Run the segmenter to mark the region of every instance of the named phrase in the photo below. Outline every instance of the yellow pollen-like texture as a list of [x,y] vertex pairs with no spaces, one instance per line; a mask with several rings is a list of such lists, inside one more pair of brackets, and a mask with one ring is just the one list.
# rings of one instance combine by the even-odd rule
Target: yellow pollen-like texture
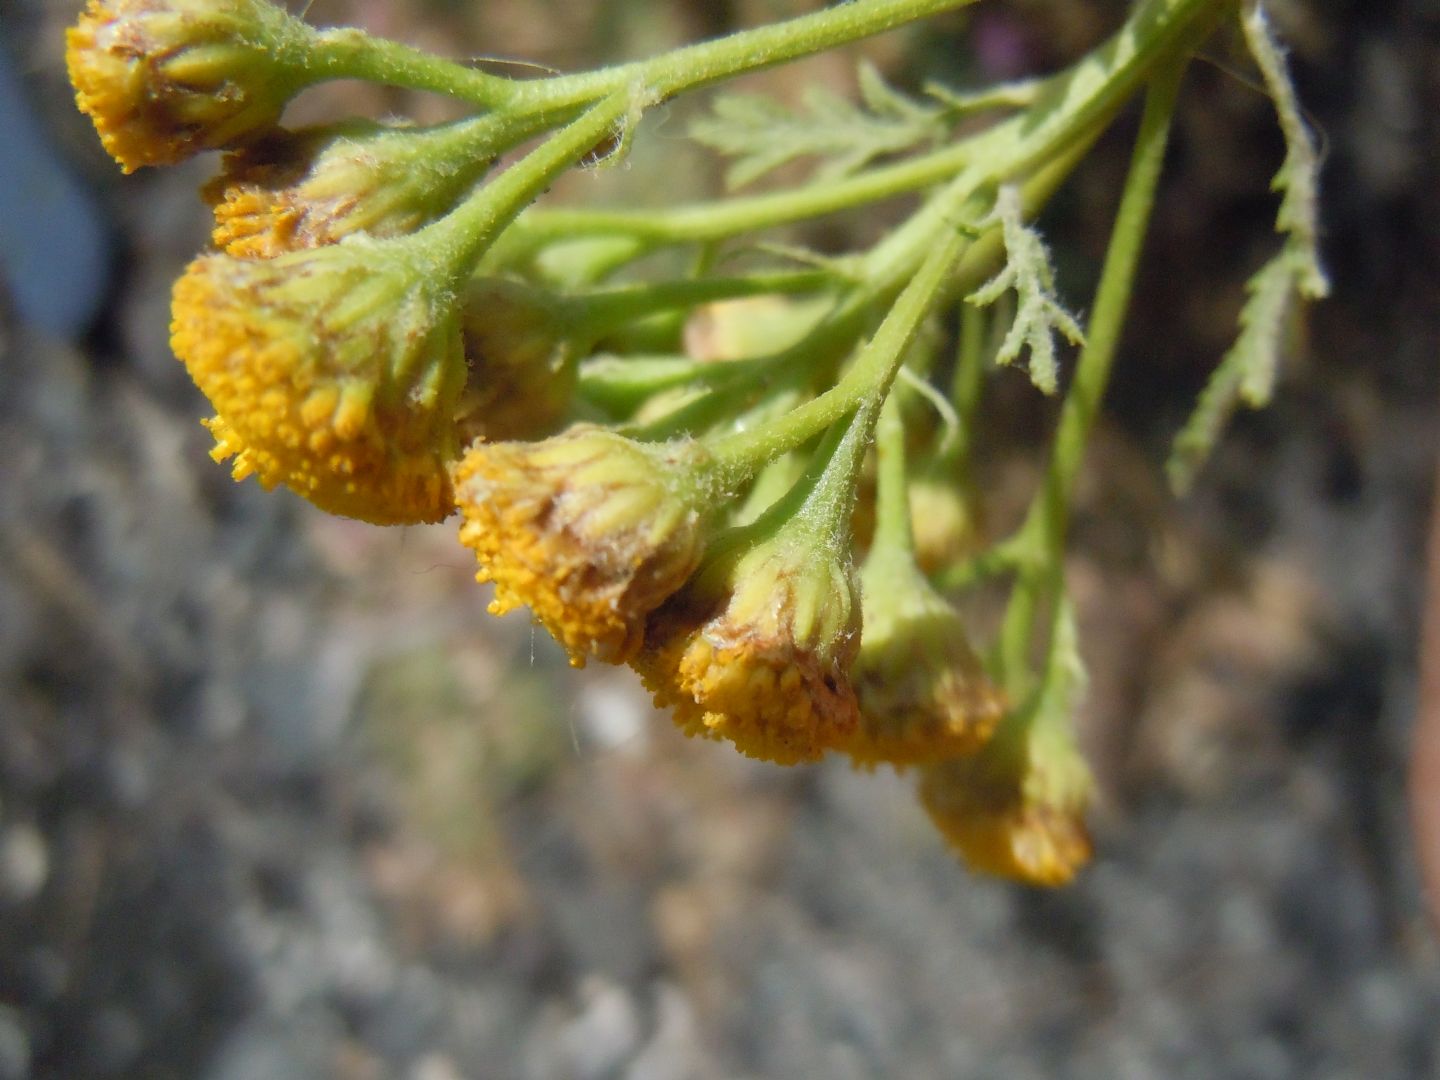
[[523,605],[565,647],[578,667],[590,656],[612,664],[627,661],[640,647],[647,615],[685,582],[699,561],[702,548],[697,513],[668,491],[643,460],[609,468],[615,444],[599,437],[592,444],[563,435],[538,443],[477,443],[453,471],[457,501],[464,518],[459,539],[475,552],[480,568],[476,579],[496,585],[490,611],[500,615]]
[[984,674],[966,646],[965,655],[936,659],[917,650],[909,663],[896,662],[874,667],[866,665],[863,649],[854,678],[861,711],[856,731],[844,749],[856,765],[870,767],[883,763],[904,767],[976,753],[989,741],[1005,711],[1005,699]]
[[[287,95],[275,84],[278,78],[263,51],[221,40],[199,12],[167,10],[164,4],[139,0],[91,0],[76,24],[66,32],[66,64],[79,109],[90,117],[106,150],[128,174],[141,167],[175,164],[205,150],[233,144],[274,126]],[[237,68],[253,65],[253,86],[242,85],[226,76],[225,50]],[[208,51],[206,59],[193,64],[182,63],[178,53],[190,47]]]
[[[228,186],[212,201],[215,223],[211,238],[216,247],[235,257],[253,259],[270,259],[288,252],[321,246],[334,240],[309,225],[310,208],[300,203],[289,190],[270,191],[257,187],[248,188]],[[217,190],[211,184],[206,190],[207,197]]]
[[921,787],[922,802],[940,832],[974,870],[1034,885],[1056,887],[1069,883],[1091,857],[1094,849],[1083,819],[1083,807],[1069,808],[1029,799],[1018,791],[997,789],[978,777],[971,784],[955,783],[961,778],[949,769],[927,775]]
[[[398,227],[378,231],[364,226],[374,223],[349,220],[365,197],[359,187],[368,179],[360,169],[353,170],[353,183],[307,184],[307,172],[313,165],[311,139],[279,131],[253,145],[227,155],[222,172],[203,187],[201,194],[215,215],[212,240],[216,247],[237,258],[268,259],[293,251],[323,247],[363,228],[372,235],[396,235],[405,230]],[[420,215],[414,212],[401,225],[418,225]]]
[[114,14],[100,0],[92,0],[77,24],[66,33],[66,64],[79,109],[92,119],[105,149],[127,173],[145,165],[169,164],[184,159],[190,153],[167,123],[156,124],[155,108],[148,106],[141,59],[121,41],[102,46],[100,37],[113,35]]
[[377,403],[374,382],[328,374],[315,360],[326,343],[310,340],[294,325],[257,308],[243,289],[229,287],[202,257],[178,281],[174,290],[172,346],[219,415],[207,424],[216,438],[215,459],[233,458],[233,475],[237,481],[254,474],[267,489],[282,483],[328,512],[381,524],[441,521],[454,508],[445,461],[443,433],[433,415]]
[[858,708],[849,682],[836,664],[828,663],[812,650],[795,648],[793,643],[750,640],[716,643],[701,632],[638,659],[636,665],[659,707],[672,709],[676,724],[688,735],[728,740],[747,756],[787,765],[813,761],[848,741],[858,722]]

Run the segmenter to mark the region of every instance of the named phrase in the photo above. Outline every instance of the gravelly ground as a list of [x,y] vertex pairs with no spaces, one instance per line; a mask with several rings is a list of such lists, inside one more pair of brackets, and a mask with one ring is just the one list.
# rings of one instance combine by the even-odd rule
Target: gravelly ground
[[[1338,15],[1291,7],[1305,95],[1331,140],[1329,229],[1339,296],[1315,317],[1311,353],[1269,415],[1242,421],[1194,498],[1176,507],[1161,490],[1156,465],[1184,387],[1223,346],[1243,239],[1264,236],[1264,112],[1217,72],[1202,73],[1180,134],[1111,422],[1095,446],[1071,571],[1094,679],[1084,727],[1105,784],[1096,863],[1072,889],[1048,895],[971,878],[941,849],[902,779],[843,767],[775,770],[678,737],[622,671],[575,672],[521,619],[491,620],[449,526],[388,532],[321,517],[291,498],[233,484],[206,459],[199,402],[165,345],[167,284],[204,236],[191,192],[204,167],[106,192],[127,262],[104,333],[77,350],[6,314],[0,341],[0,1078],[183,1077],[247,1080],[490,1077],[1428,1077],[1440,1073],[1440,947],[1421,919],[1402,802],[1422,521],[1436,445],[1437,229],[1427,212],[1436,172],[1437,24],[1420,3],[1368,4]],[[1052,228],[1067,252],[1095,251],[1120,145],[1080,185]],[[997,415],[991,470],[1001,504],[1026,476],[1024,442],[1003,432]],[[2,12],[38,41],[70,13],[11,5]],[[524,5],[495,5],[502,29]]]

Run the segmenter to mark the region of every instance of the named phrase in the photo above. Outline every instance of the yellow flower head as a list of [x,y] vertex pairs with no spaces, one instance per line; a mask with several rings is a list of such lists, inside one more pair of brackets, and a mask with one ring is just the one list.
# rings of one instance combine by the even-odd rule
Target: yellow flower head
[[461,311],[462,339],[470,374],[459,410],[461,437],[463,444],[478,438],[489,440],[535,439],[553,432],[565,414],[575,391],[578,351],[570,338],[567,311],[555,297],[520,282],[496,278],[473,278],[464,294]]
[[1020,716],[1011,716],[988,746],[975,755],[927,765],[921,774],[920,795],[923,806],[941,832],[974,870],[1041,886],[1058,886],[1068,883],[1092,855],[1092,844],[1083,819],[1093,784],[1090,772],[1068,733],[1045,724],[1024,725]]
[[475,552],[481,567],[478,580],[495,582],[496,592],[490,610],[497,615],[524,605],[569,652],[577,666],[592,656],[608,662],[624,662],[639,648],[646,616],[682,585],[698,565],[703,549],[707,489],[703,479],[704,452],[694,443],[644,444],[592,425],[580,425],[537,443],[474,443],[453,471],[456,499],[465,519],[459,539]]
[[296,131],[275,130],[251,144],[226,156],[222,171],[201,190],[215,215],[214,244],[229,254],[244,258],[271,258],[289,251],[325,246],[359,231],[378,238],[404,235],[417,230],[450,209],[457,198],[487,169],[488,159],[476,151],[461,165],[444,155],[445,143],[476,120],[426,129],[354,120]]
[[79,108],[92,118],[104,147],[127,173],[143,166],[174,164],[202,151],[238,145],[272,128],[288,100],[307,81],[302,59],[309,28],[265,0],[91,0],[76,25],[67,32],[66,61]]
[[847,674],[860,640],[860,606],[848,553],[838,555],[830,545],[798,528],[783,528],[768,540],[728,549],[724,542],[695,579],[653,615],[646,633],[646,649],[633,662],[660,707],[673,708],[675,721],[688,734],[729,740],[745,755],[786,764],[815,760],[827,750],[842,746],[856,728],[859,709]]
[[960,613],[934,590],[907,553],[884,549],[871,554],[862,571],[864,634],[852,674],[860,705],[860,724],[844,750],[861,766],[885,762],[903,766],[973,753],[990,738],[1005,709],[1002,695],[990,681],[969,643]]
[[236,480],[255,473],[266,488],[282,483],[329,512],[382,524],[439,521],[454,508],[446,466],[454,456],[454,409],[466,377],[453,299],[427,284],[423,272],[383,243],[354,238],[344,244],[256,263],[218,254],[197,258],[174,287],[172,346],[219,415],[209,426],[217,438],[216,460],[233,457]]

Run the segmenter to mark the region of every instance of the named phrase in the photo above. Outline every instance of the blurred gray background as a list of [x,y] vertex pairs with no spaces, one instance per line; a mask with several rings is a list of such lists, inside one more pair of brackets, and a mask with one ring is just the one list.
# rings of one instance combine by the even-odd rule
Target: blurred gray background
[[[1241,416],[1193,497],[1173,501],[1160,473],[1167,442],[1232,333],[1244,278],[1271,247],[1278,141],[1268,107],[1221,44],[1192,72],[1108,414],[1091,452],[1070,569],[1093,681],[1081,726],[1102,781],[1095,863],[1071,889],[1049,894],[971,877],[942,849],[901,777],[855,773],[841,762],[784,771],[679,736],[623,670],[568,671],[557,649],[520,614],[494,621],[450,525],[387,531],[323,516],[289,495],[236,484],[208,459],[203,403],[167,347],[168,286],[208,234],[196,191],[214,160],[122,178],[70,101],[61,38],[78,5],[60,0],[0,0],[0,866],[0,1078],[205,1078],[209,1080],[821,1077],[1426,1078],[1440,1073],[1440,948],[1422,916],[1403,806],[1424,522],[1438,440],[1440,8],[1431,0],[1276,0],[1303,97],[1326,141],[1325,246],[1336,286],[1267,414]],[[800,11],[810,0],[316,1],[315,22],[352,22],[454,55],[510,56],[572,70]],[[1095,44],[1124,14],[1118,0],[988,0],[971,12],[747,82],[791,100],[808,80],[847,92],[862,53],[904,87],[936,77],[962,87],[1055,67]],[[568,178],[555,197],[653,202],[705,194],[720,169],[681,137],[691,103],[654,116],[625,169]],[[1072,301],[1084,305],[1122,177],[1133,116],[1102,144],[1045,218]],[[1018,378],[997,378],[981,468],[995,521],[1007,521],[1029,490],[1051,411]],[[309,92],[290,117],[309,121],[347,110],[449,116],[434,99],[345,85]],[[870,241],[900,211],[887,207],[796,234],[826,250]]]

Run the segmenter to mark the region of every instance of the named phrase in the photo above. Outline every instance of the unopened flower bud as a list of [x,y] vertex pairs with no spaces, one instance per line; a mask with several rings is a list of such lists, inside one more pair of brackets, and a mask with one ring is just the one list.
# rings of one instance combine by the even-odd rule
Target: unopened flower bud
[[309,27],[267,0],[91,0],[76,25],[67,32],[66,61],[79,108],[90,116],[105,147],[127,173],[143,166],[175,164],[201,151],[240,145],[273,128],[289,99],[313,77],[304,69]]
[[357,237],[343,244],[259,262],[217,254],[196,259],[174,287],[172,346],[219,415],[210,425],[217,439],[216,459],[233,456],[236,480],[254,473],[267,488],[282,483],[326,511],[382,524],[439,521],[454,508],[446,467],[455,455],[454,409],[466,378],[453,297],[427,277],[423,265],[384,243]]
[[925,573],[935,573],[958,563],[975,552],[980,544],[982,530],[975,503],[952,475],[923,469],[910,480],[908,488],[911,528],[917,564]]
[[698,565],[704,546],[704,522],[712,492],[704,479],[705,452],[695,443],[644,444],[592,425],[580,425],[537,443],[475,443],[454,469],[455,496],[465,519],[459,539],[475,552],[481,567],[478,580],[495,582],[496,594],[489,610],[498,615],[524,605],[569,652],[577,665],[592,656],[608,662],[623,662],[638,650],[647,616],[684,583]]
[[852,676],[860,703],[860,724],[844,749],[858,765],[884,762],[904,766],[973,753],[989,739],[1004,711],[1003,697],[990,680],[970,644],[959,611],[935,591],[906,552],[883,547],[872,554],[861,571],[864,633]]

